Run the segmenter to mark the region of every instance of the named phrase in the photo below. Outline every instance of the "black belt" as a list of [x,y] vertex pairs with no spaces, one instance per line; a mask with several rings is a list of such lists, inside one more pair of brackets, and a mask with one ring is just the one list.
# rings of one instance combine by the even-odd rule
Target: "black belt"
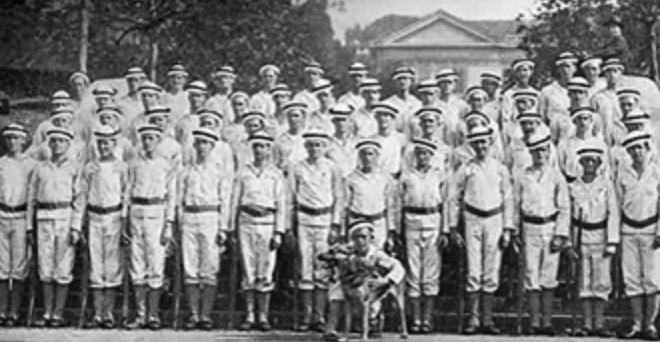
[[373,222],[383,218],[386,216],[386,211],[384,210],[380,212],[375,214],[366,214],[358,213],[351,211],[349,213],[350,217],[354,218],[355,219],[363,220],[371,222]]
[[312,216],[319,216],[328,214],[332,212],[333,208],[331,207],[317,208],[313,208],[301,205],[298,205],[298,210],[303,213]]
[[522,214],[522,220],[523,222],[537,225],[541,225],[552,222],[556,221],[556,220],[558,216],[558,212],[556,212],[551,215],[545,217],[535,216],[529,216],[525,214]]
[[66,209],[71,208],[71,202],[38,202],[37,205],[37,209],[44,210],[51,210]]
[[7,205],[2,203],[0,203],[0,211],[2,211],[8,213],[18,213],[27,211],[27,204],[25,203],[20,205],[14,206]]
[[258,206],[248,205],[244,205],[240,207],[240,210],[250,216],[257,217],[263,217],[274,214],[277,210],[273,208],[269,208]]
[[152,198],[136,197],[132,197],[131,199],[131,203],[137,205],[146,205],[144,206],[151,205],[159,205],[164,203],[166,199],[162,198]]
[[102,207],[98,206],[90,205],[87,206],[87,210],[92,213],[99,215],[105,215],[113,213],[120,212],[122,209],[122,204],[117,204],[117,205],[109,207]]
[[627,225],[633,228],[635,228],[642,229],[657,223],[658,222],[659,214],[657,213],[653,216],[643,220],[639,221],[634,220],[628,217],[623,213],[622,214],[622,222]]
[[430,215],[442,212],[442,208],[439,204],[439,206],[431,207],[415,207],[407,206],[403,208],[403,212],[407,214],[422,215]]
[[465,210],[470,213],[476,216],[483,218],[487,218],[500,214],[503,210],[503,205],[501,205],[495,208],[488,210],[484,210],[474,207],[469,204],[465,203]]
[[195,213],[214,212],[219,212],[220,210],[220,206],[218,205],[184,205],[183,210],[185,213],[189,213],[193,214]]
[[575,218],[572,218],[572,224],[581,229],[586,230],[599,230],[606,229],[607,227],[608,218],[607,217],[601,221],[597,222],[586,222],[579,220]]

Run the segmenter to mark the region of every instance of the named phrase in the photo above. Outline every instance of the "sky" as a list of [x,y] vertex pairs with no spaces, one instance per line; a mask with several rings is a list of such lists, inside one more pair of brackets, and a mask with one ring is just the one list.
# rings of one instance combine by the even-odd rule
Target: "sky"
[[343,38],[343,32],[348,28],[358,24],[364,26],[381,17],[388,14],[395,14],[421,16],[431,13],[440,8],[463,19],[515,19],[518,14],[530,11],[539,0],[345,0],[346,6],[346,12],[330,11],[336,38]]

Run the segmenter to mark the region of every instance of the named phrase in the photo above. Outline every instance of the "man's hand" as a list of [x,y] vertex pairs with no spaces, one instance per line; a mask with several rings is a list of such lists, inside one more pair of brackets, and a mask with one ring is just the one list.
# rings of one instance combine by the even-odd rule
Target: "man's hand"
[[524,245],[524,242],[519,234],[515,234],[514,236],[513,234],[511,241],[511,245],[513,248],[516,254],[520,253],[521,252]]
[[459,233],[457,228],[452,228],[450,231],[450,236],[451,242],[461,249],[465,247],[465,242],[463,238]]
[[444,233],[442,234],[441,234],[438,240],[438,248],[443,249],[444,249],[449,245],[450,237],[448,233]]
[[387,254],[392,254],[396,252],[396,248],[398,244],[398,237],[395,231],[389,231],[385,246],[385,250],[389,253]]
[[167,246],[171,243],[172,239],[172,222],[167,221],[169,222],[166,222],[161,234],[160,242],[162,246]]
[[281,245],[282,243],[282,234],[280,233],[275,233],[272,238],[270,242],[270,247],[271,251],[277,250]]
[[603,254],[607,257],[615,255],[617,251],[617,245],[612,243],[608,243]]
[[33,246],[35,243],[35,235],[34,230],[30,230],[26,232],[26,242],[28,246]]
[[655,250],[656,249],[660,248],[660,235],[656,235],[653,242],[652,246]]
[[511,230],[509,229],[505,229],[503,232],[499,242],[500,244],[500,249],[504,250],[508,248],[511,242]]
[[81,241],[81,236],[79,231],[74,229],[70,229],[69,236],[69,241],[70,245],[75,246]]
[[121,235],[120,244],[123,246],[129,246],[131,241],[129,221],[128,217],[124,217],[123,219],[122,217],[120,222],[121,228]]
[[554,236],[552,239],[550,247],[550,252],[553,253],[557,253],[563,250],[566,244],[566,238],[561,236]]
[[333,223],[331,226],[328,237],[328,245],[332,245],[339,242],[341,234],[341,225],[339,224]]
[[224,247],[227,240],[227,234],[223,231],[219,231],[216,236],[216,243],[218,247]]

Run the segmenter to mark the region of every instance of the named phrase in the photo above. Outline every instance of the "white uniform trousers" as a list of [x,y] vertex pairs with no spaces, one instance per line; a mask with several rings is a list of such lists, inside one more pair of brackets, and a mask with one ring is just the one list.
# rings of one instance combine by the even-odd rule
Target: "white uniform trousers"
[[551,244],[553,237],[551,233],[555,225],[554,221],[540,225],[524,223],[522,228],[526,231],[524,244],[525,262],[525,281],[524,285],[526,291],[537,291],[555,289],[558,285],[557,277],[559,266],[560,252],[551,253]]
[[183,259],[185,278],[185,283],[193,285],[200,284],[212,286],[216,285],[217,274],[220,268],[220,260],[219,249],[216,241],[216,237],[218,230],[218,223],[217,215],[209,215],[212,217],[207,220],[188,220],[185,213],[182,222],[182,237]]
[[439,293],[441,270],[442,265],[441,260],[441,254],[438,245],[438,241],[440,234],[437,228],[425,229],[406,227],[406,250],[408,266],[406,281],[406,290],[407,296],[415,298],[422,296],[435,296]]
[[119,212],[111,213],[102,215],[89,212],[89,248],[91,272],[89,276],[90,282],[90,287],[100,289],[117,287],[121,285],[124,274],[123,269],[123,255],[120,244],[121,236],[121,218]]
[[38,259],[39,263],[39,274],[41,282],[55,282],[59,284],[65,285],[69,284],[73,280],[72,271],[74,263],[75,251],[75,247],[70,244],[70,219],[38,219],[37,224]]
[[238,234],[241,251],[243,273],[242,290],[255,290],[259,292],[270,292],[274,289],[273,276],[276,263],[276,251],[271,250],[270,246],[274,231],[274,224],[253,224],[239,223],[239,230]]
[[605,255],[606,244],[583,244],[581,247],[581,270],[580,289],[579,296],[582,298],[595,298],[604,300],[608,300],[610,294],[612,290],[611,271],[611,264],[612,258]]
[[302,290],[327,289],[330,275],[329,271],[317,257],[319,254],[327,252],[329,248],[328,239],[330,230],[330,226],[324,226],[306,225],[298,224],[298,244],[301,261],[300,266],[300,283],[298,287]]
[[466,211],[465,214],[465,231],[467,251],[467,264],[468,270],[467,291],[471,293],[481,291],[488,293],[493,293],[498,289],[500,273],[502,252],[499,244],[503,231],[502,213],[485,218],[480,217]]
[[161,245],[161,236],[164,226],[164,215],[136,215],[131,213],[130,219],[131,233],[131,277],[134,285],[142,286],[147,285],[153,289],[158,289],[163,286],[164,278],[164,270],[166,255],[166,246]]
[[27,278],[28,270],[29,250],[27,249],[26,234],[26,220],[23,214],[23,217],[9,218],[0,218],[0,280],[14,279],[19,281]]
[[654,238],[652,234],[624,234],[622,236],[622,265],[625,288],[626,295],[630,297],[642,295],[649,295],[657,293],[660,288],[658,273],[658,265],[660,262],[658,259],[659,253],[652,246]]

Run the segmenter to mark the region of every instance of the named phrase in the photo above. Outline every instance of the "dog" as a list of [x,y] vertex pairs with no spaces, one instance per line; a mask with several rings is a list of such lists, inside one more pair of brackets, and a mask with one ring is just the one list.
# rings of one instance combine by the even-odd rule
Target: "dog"
[[372,263],[366,258],[359,256],[349,247],[334,249],[332,253],[320,258],[338,269],[340,285],[344,295],[344,316],[345,322],[344,326],[343,339],[347,341],[353,319],[353,314],[356,310],[362,317],[361,341],[367,341],[369,337],[371,312],[384,298],[393,297],[398,309],[401,327],[401,338],[406,339],[408,335],[405,312],[405,282],[401,281],[396,284],[389,284],[383,274],[387,271]]

